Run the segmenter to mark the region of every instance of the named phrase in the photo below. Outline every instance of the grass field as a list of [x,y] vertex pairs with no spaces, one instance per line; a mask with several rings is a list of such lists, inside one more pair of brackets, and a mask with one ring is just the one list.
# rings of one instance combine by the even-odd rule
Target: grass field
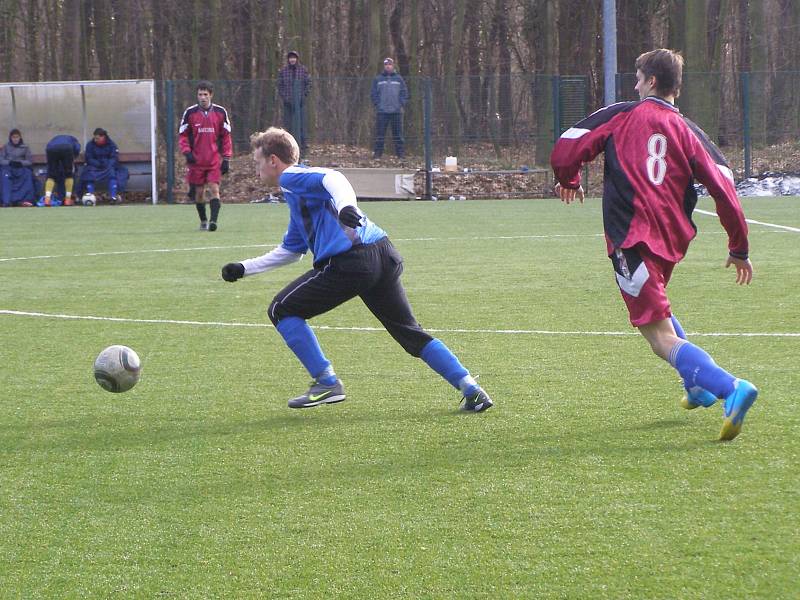
[[[285,205],[224,205],[220,231],[201,234],[191,205],[0,210],[0,598],[120,597],[166,598],[796,598],[800,562],[800,472],[797,401],[800,358],[800,232],[753,223],[750,238],[756,277],[751,287],[735,286],[733,271],[723,269],[727,239],[716,217],[696,214],[700,234],[669,285],[673,309],[690,335],[723,366],[759,385],[761,394],[737,440],[719,444],[721,409],[682,411],[679,379],[631,328],[605,253],[599,201],[569,207],[550,201],[364,203],[370,217],[388,230],[407,262],[404,281],[418,320],[452,348],[496,401],[493,409],[477,416],[458,413],[459,395],[420,361],[405,355],[357,300],[314,320],[321,343],[347,387],[347,402],[303,411],[289,410],[285,400],[306,388],[309,378],[269,324],[264,310],[276,291],[311,264],[309,260],[233,284],[222,282],[218,268],[227,262],[259,255],[279,241],[288,219]],[[143,359],[143,378],[130,393],[106,393],[92,379],[92,361],[103,346],[129,344]],[[767,223],[800,228],[800,198],[744,199],[747,217]]]

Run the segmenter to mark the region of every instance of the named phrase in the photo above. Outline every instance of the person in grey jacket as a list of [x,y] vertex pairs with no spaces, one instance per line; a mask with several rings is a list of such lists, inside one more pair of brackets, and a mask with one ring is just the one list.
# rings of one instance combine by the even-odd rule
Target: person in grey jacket
[[376,128],[373,158],[379,158],[383,155],[385,134],[387,126],[391,125],[396,155],[401,158],[404,156],[404,141],[402,131],[402,119],[403,109],[408,100],[408,90],[405,82],[402,77],[394,71],[394,62],[392,58],[385,58],[384,63],[384,71],[373,79],[371,93],[371,99],[377,113]]
[[36,196],[32,166],[32,157],[30,149],[23,141],[21,133],[18,129],[12,129],[9,134],[8,143],[4,145],[0,151],[0,174],[2,181],[0,188],[0,198],[4,207],[13,205],[32,206],[36,200]]

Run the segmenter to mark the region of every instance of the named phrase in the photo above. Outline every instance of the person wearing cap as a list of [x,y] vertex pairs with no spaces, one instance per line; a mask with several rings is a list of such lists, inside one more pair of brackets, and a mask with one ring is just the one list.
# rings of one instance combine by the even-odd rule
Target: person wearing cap
[[277,88],[283,104],[284,126],[300,144],[301,158],[307,150],[305,117],[304,110],[304,102],[310,91],[311,81],[309,73],[305,66],[301,64],[298,52],[292,50],[287,53],[287,64],[279,70]]
[[36,200],[35,181],[32,170],[32,157],[30,149],[24,142],[19,129],[12,129],[9,134],[8,142],[0,150],[0,177],[2,177],[2,185],[0,189],[0,199],[3,207],[15,205],[32,206]]
[[86,164],[81,173],[80,177],[78,194],[79,198],[84,191],[93,194],[97,183],[107,182],[111,204],[121,203],[121,194],[124,190],[129,176],[127,168],[119,163],[119,154],[118,147],[110,137],[105,129],[99,127],[94,130],[92,141],[88,142],[85,148],[85,160]]
[[401,159],[404,155],[404,141],[402,131],[402,113],[409,96],[406,84],[402,76],[395,72],[393,59],[388,57],[383,60],[384,67],[382,72],[373,79],[371,93],[371,100],[376,110],[376,127],[373,158],[379,158],[383,155],[385,134],[387,126],[391,125],[392,134],[394,141],[395,153]]

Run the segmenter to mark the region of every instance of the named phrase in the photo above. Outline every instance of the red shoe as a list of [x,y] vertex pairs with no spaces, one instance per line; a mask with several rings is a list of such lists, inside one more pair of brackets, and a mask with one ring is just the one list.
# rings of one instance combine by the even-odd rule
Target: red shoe
[[64,206],[73,206],[74,204],[74,202],[72,198],[70,197],[66,197],[63,203]]
[[22,207],[32,207],[33,205],[34,204],[28,201],[23,201],[21,204]]

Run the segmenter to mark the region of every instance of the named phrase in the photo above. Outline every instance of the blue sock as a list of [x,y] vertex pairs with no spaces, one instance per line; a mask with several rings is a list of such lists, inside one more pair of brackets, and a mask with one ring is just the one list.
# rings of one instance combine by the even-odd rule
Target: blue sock
[[461,364],[458,359],[449,349],[444,343],[437,339],[433,339],[423,348],[420,357],[430,367],[450,383],[455,389],[460,389],[459,384],[469,373]]
[[687,338],[686,334],[677,318],[673,315],[670,317],[676,334],[680,338],[686,340]]
[[[314,379],[321,375],[327,378],[327,371],[331,365],[324,355],[315,335],[304,319],[297,317],[286,317],[278,322],[276,328],[287,344]],[[335,382],[335,374],[334,379],[331,383]]]
[[95,188],[93,183],[90,182],[86,184],[86,189],[87,193],[94,193]]
[[116,198],[117,197],[118,185],[117,181],[115,178],[111,178],[109,182],[109,192],[112,198]]
[[683,341],[675,344],[670,353],[669,362],[680,374],[687,389],[696,386],[704,388],[719,398],[725,398],[733,392],[736,378],[718,366],[704,350],[687,341]]

